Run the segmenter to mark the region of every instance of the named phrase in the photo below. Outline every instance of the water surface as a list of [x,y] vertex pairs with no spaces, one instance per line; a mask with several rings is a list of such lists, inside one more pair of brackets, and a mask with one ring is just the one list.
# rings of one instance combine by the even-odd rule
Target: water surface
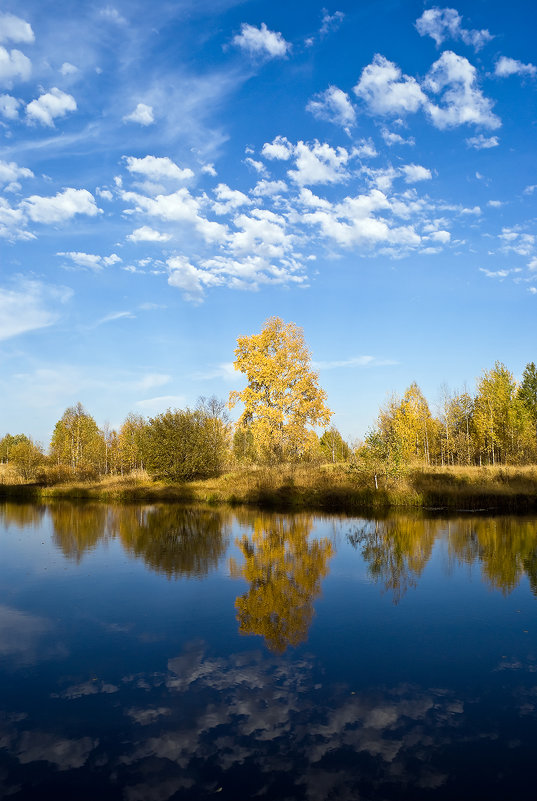
[[537,734],[537,519],[516,517],[441,519],[401,516],[380,520],[224,511],[171,505],[123,506],[58,504],[47,506],[6,504],[0,507],[0,677],[3,699],[0,715],[0,796],[15,799],[163,801],[170,799],[354,800],[359,799],[533,799]]

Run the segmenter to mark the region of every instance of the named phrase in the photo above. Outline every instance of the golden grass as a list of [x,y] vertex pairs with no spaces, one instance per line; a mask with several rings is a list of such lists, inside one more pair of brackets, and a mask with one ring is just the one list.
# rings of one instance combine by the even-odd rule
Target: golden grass
[[110,476],[97,481],[67,483],[46,487],[11,481],[11,473],[0,471],[0,495],[33,499],[87,499],[124,502],[135,501],[162,501],[245,504],[261,507],[352,512],[392,508],[492,509],[510,511],[524,511],[537,509],[537,466],[513,467],[434,467],[410,466],[400,477],[385,480],[379,476],[376,490],[372,474],[341,465],[252,467],[231,470],[215,478],[175,484],[154,481],[143,470],[123,476]]

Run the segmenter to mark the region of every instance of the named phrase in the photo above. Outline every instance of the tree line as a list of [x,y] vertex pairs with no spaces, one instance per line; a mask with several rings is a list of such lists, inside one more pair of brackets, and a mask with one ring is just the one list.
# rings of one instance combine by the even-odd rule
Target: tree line
[[[435,415],[417,383],[412,383],[402,396],[392,395],[379,412],[378,419],[363,441],[349,444],[330,422],[332,416],[300,328],[275,317],[268,319],[260,333],[237,338],[234,367],[246,375],[247,387],[240,392],[232,392],[227,403],[215,397],[200,397],[195,408],[171,409],[150,419],[130,413],[117,431],[106,425],[101,428],[80,403],[68,408],[55,426],[48,454],[27,436],[6,434],[0,441],[0,462],[13,464],[24,479],[51,482],[125,474],[141,469],[158,480],[181,481],[214,476],[233,464],[244,465],[329,462],[348,463],[350,468],[368,469],[374,474],[395,475],[408,465],[436,466],[475,465],[520,465],[537,463],[537,368],[533,362],[527,364],[520,383],[500,361],[479,376],[474,394],[442,388],[442,397]],[[232,425],[226,409],[242,402],[244,408],[236,424]]]

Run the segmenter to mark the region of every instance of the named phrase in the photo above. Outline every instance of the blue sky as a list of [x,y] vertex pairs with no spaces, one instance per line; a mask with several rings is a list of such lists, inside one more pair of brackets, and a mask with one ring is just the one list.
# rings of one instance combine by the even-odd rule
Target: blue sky
[[537,249],[536,228],[537,171],[535,158],[537,63],[535,49],[536,9],[526,2],[463,2],[454,7],[392,0],[322,3],[204,0],[98,3],[0,0],[0,432],[25,432],[46,444],[65,407],[80,400],[99,423],[119,426],[129,410],[151,416],[171,407],[193,405],[200,394],[226,396],[245,382],[231,367],[237,336],[258,332],[273,314],[302,325],[338,428],[349,438],[363,436],[388,394],[417,380],[434,407],[441,383],[472,388],[479,373],[500,358],[519,378],[527,361],[536,360]]

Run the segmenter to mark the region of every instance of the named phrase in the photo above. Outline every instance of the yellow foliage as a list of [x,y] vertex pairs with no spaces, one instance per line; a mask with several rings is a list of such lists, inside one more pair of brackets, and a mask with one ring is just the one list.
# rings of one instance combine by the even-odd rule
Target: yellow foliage
[[301,458],[312,446],[312,433],[308,426],[328,425],[332,414],[325,404],[327,394],[318,386],[318,376],[311,368],[311,354],[305,343],[302,330],[293,323],[285,324],[279,317],[271,317],[265,324],[260,334],[238,338],[234,365],[235,369],[246,374],[249,385],[241,392],[231,392],[229,402],[231,408],[240,400],[245,406],[237,426],[250,430],[260,461],[279,462]]

